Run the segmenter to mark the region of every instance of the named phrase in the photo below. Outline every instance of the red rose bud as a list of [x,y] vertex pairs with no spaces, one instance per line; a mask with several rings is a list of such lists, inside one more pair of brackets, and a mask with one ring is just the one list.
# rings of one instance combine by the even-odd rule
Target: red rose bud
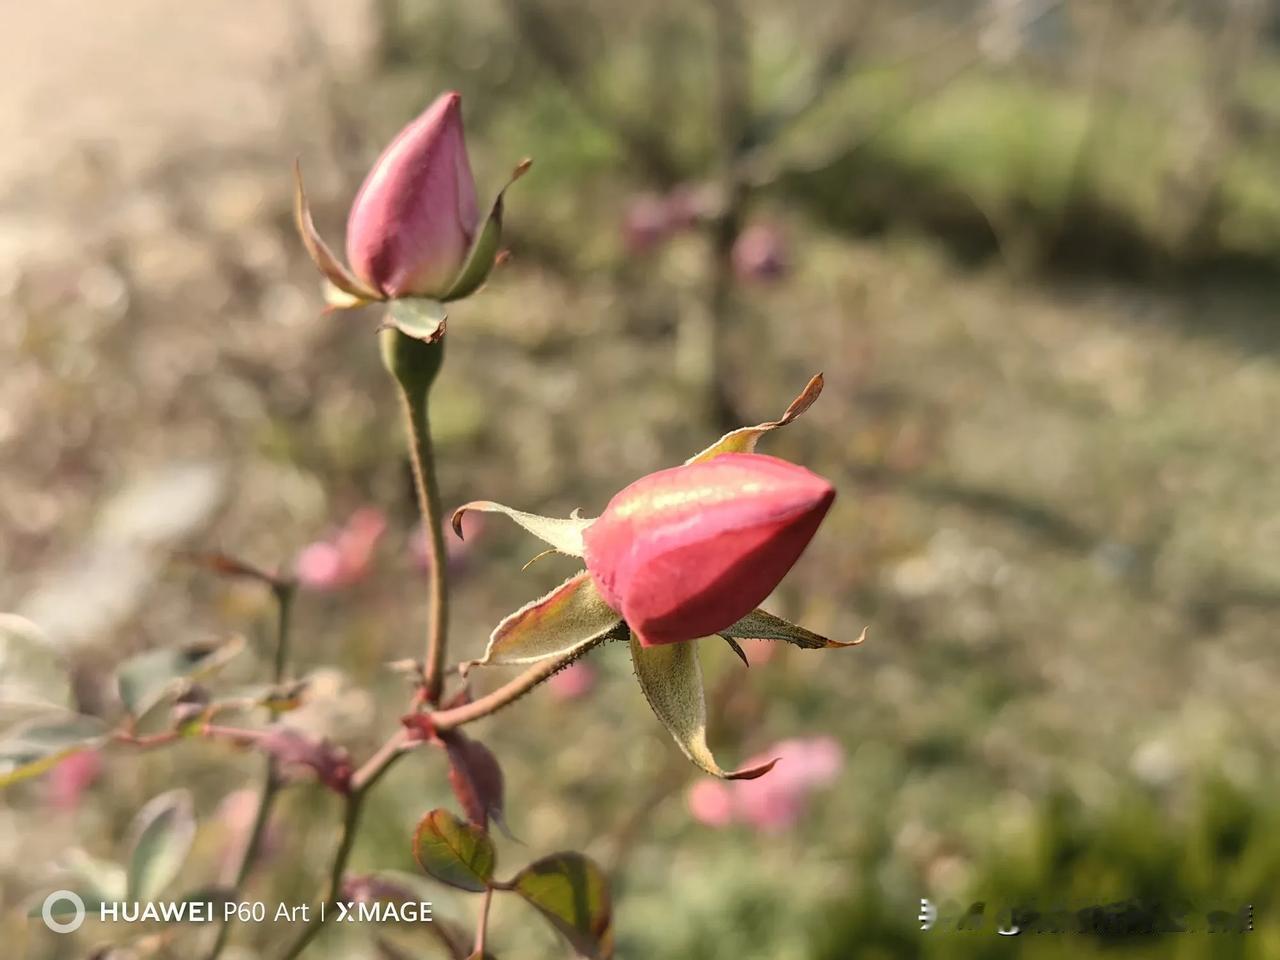
[[835,491],[827,481],[803,468],[767,455],[730,453],[705,461],[668,469],[641,478],[616,495],[601,516],[584,531],[585,563],[601,595],[626,621],[645,646],[679,642],[713,634],[737,622],[765,600],[803,552],[834,499]]
[[475,185],[465,146],[459,93],[443,93],[425,112],[403,130],[383,152],[365,180],[353,204],[347,225],[347,256],[354,274],[389,299],[410,296],[440,297],[447,291],[463,266],[480,224]]

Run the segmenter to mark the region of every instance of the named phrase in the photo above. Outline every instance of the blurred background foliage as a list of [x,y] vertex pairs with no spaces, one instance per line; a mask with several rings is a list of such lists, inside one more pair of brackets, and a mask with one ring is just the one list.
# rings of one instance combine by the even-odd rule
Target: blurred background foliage
[[[620,956],[653,958],[1270,957],[1280,955],[1275,618],[1280,602],[1279,444],[1280,9],[1266,0],[951,0],[707,0],[567,0],[196,2],[109,20],[90,2],[0,12],[17,50],[63,49],[55,64],[25,52],[8,65],[0,126],[15,147],[0,169],[4,376],[0,382],[0,605],[37,621],[72,665],[81,708],[111,713],[111,667],[135,651],[240,631],[254,640],[220,683],[264,675],[270,597],[173,560],[175,547],[214,547],[282,567],[364,506],[383,510],[390,524],[360,578],[298,599],[295,671],[318,676],[297,721],[365,755],[395,722],[406,690],[384,663],[416,653],[424,627],[423,586],[411,552],[414,518],[393,394],[377,362],[373,316],[326,317],[290,221],[289,160],[303,156],[323,233],[339,238],[347,203],[380,145],[444,87],[461,89],[477,180],[494,188],[523,155],[536,165],[509,197],[511,262],[450,320],[449,359],[433,400],[446,508],[479,497],[542,512],[594,511],[633,477],[678,461],[734,423],[772,418],[819,368],[829,384],[815,408],[766,447],[832,478],[841,494],[827,524],[771,605],[819,632],[868,642],[848,652],[781,649],[749,670],[717,645],[703,656],[717,699],[711,742],[730,764],[787,737],[826,733],[841,744],[843,769],[784,830],[700,823],[686,803],[694,778],[636,692],[620,648],[593,653],[594,689],[538,692],[475,731],[504,761],[514,842],[499,842],[508,868],[561,846],[586,850],[614,869]],[[45,779],[0,797],[0,931],[23,957],[75,957],[122,934],[97,924],[60,940],[24,919],[25,898],[51,888],[68,846],[117,857],[133,812],[172,784],[193,789],[201,828],[181,881],[195,888],[218,874],[239,823],[227,795],[256,779],[257,760],[199,741],[164,752],[114,751],[69,803]],[[1003,907],[1144,897],[1206,911],[1253,905],[1253,933],[1125,937],[920,932],[919,898]],[[495,620],[571,572],[555,559],[518,572],[535,545],[492,522],[456,558],[454,656],[476,656]],[[304,784],[285,792],[271,858],[248,892],[270,902],[309,900],[331,847],[336,801]],[[353,867],[413,869],[407,839],[422,811],[451,801],[440,756],[401,764],[375,794]],[[500,904],[491,943],[499,956],[562,956],[528,911]],[[752,225],[773,230],[779,268],[745,271],[732,250]],[[651,239],[636,217],[696,197],[694,226]],[[368,932],[330,930],[315,956],[375,956]],[[267,958],[282,934],[266,925],[239,929],[232,950]],[[432,956],[433,942],[408,926],[392,935],[413,956]],[[439,890],[436,915],[466,918],[475,905]]]

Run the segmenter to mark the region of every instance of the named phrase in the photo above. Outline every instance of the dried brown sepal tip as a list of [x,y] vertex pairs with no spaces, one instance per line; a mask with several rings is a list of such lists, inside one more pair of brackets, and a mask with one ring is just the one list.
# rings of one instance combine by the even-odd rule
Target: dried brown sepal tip
[[763,776],[771,771],[778,762],[780,758],[776,758],[758,766],[741,769],[724,775],[724,779],[729,780],[753,780]]

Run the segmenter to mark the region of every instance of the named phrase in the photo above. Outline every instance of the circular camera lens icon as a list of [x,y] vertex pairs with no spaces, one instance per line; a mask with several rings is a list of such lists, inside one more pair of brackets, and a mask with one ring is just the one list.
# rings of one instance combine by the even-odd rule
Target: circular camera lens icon
[[[86,908],[83,899],[73,891],[63,889],[55,891],[48,895],[42,904],[41,915],[42,919],[47,928],[54,933],[63,934],[73,933],[81,927],[86,917]],[[71,907],[71,916],[67,919],[58,919],[68,914],[65,908],[55,910],[61,903],[69,903]]]

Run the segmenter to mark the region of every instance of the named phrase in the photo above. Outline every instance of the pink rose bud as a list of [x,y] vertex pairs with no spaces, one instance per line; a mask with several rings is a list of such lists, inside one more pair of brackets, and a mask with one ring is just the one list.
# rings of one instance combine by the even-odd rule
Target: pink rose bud
[[778,280],[785,276],[789,266],[785,243],[781,233],[774,225],[756,224],[745,229],[737,239],[731,254],[735,272],[739,279],[745,282],[765,282]]
[[347,257],[357,277],[388,298],[411,296],[439,297],[445,293],[462,268],[480,224],[475,185],[465,146],[459,93],[443,93],[385,149],[366,178],[351,208],[347,228]]
[[614,497],[601,516],[584,531],[585,563],[604,600],[624,618],[645,646],[685,641],[713,634],[740,620],[766,599],[806,548],[834,499],[835,491],[826,480],[799,466],[767,455],[734,453],[661,471],[637,480]]

